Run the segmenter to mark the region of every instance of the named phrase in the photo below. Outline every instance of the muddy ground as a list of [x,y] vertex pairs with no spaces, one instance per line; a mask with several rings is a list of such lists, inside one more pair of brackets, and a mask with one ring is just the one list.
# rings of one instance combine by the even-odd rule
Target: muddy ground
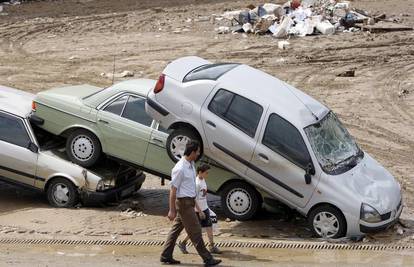
[[[87,83],[107,87],[113,81],[100,75],[112,72],[114,56],[117,73],[127,70],[133,71],[136,78],[145,77],[156,79],[167,63],[175,58],[187,55],[197,55],[213,61],[230,61],[250,64],[294,85],[325,104],[338,114],[362,148],[384,165],[399,181],[403,188],[405,206],[402,217],[406,227],[402,236],[394,228],[368,237],[367,242],[412,242],[414,213],[414,86],[414,32],[403,32],[372,34],[365,32],[336,34],[332,36],[314,36],[290,39],[291,47],[287,50],[278,50],[277,40],[270,37],[238,34],[218,35],[213,30],[224,22],[212,20],[211,15],[246,6],[246,1],[174,1],[160,0],[144,1],[122,0],[69,0],[65,1],[36,1],[5,8],[6,15],[0,16],[0,84],[32,92],[37,92],[56,86]],[[99,208],[82,208],[66,210],[50,208],[41,195],[0,183],[0,237],[73,237],[138,238],[143,237],[164,238],[170,226],[165,216],[167,209],[167,187],[160,186],[158,178],[149,176],[142,190],[122,205]],[[226,222],[221,214],[218,198],[211,197],[211,205],[217,210],[220,217],[218,238],[293,239],[311,239],[310,233],[304,220],[284,213],[261,213],[257,219],[247,222]],[[376,13],[383,12],[409,26],[414,26],[414,1],[361,0],[353,1],[351,5]],[[340,73],[355,68],[355,77],[336,77]],[[128,215],[120,212],[130,206],[138,212]],[[261,1],[249,1],[257,5]]]

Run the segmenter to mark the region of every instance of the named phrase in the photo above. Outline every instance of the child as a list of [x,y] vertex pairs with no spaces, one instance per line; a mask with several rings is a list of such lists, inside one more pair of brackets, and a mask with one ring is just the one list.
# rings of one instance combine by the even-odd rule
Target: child
[[[221,252],[214,244],[213,238],[213,234],[212,221],[210,217],[210,211],[207,202],[207,185],[205,180],[208,176],[208,171],[210,168],[210,166],[206,164],[203,164],[197,168],[196,187],[196,198],[195,209],[199,218],[200,223],[202,228],[206,230],[209,241],[208,247],[211,253],[220,254]],[[185,239],[181,241],[179,241],[177,245],[183,254],[188,254],[186,246],[189,239],[188,234]]]

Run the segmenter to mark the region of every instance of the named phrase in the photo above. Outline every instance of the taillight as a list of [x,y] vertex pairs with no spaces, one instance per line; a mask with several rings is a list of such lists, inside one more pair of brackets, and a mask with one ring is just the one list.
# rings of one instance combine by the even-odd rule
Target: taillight
[[35,111],[36,111],[36,104],[33,100],[32,102],[32,110]]
[[154,93],[156,94],[162,91],[164,87],[165,79],[165,75],[163,74],[161,74],[154,88]]

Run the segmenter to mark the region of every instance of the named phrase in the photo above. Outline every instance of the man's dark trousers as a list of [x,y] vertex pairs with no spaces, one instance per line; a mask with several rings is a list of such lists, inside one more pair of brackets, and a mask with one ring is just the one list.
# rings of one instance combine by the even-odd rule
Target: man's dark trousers
[[195,198],[183,197],[185,198],[177,198],[176,202],[177,214],[172,227],[169,233],[165,244],[161,256],[168,259],[172,258],[173,253],[176,241],[183,229],[185,229],[198,253],[205,262],[213,258],[210,253],[206,248],[202,236],[202,230],[199,221],[194,209],[195,205]]

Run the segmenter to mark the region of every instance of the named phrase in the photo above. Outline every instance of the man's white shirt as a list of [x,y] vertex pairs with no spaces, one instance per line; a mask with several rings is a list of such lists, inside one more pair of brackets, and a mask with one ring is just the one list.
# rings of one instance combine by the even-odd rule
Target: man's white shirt
[[171,177],[171,181],[170,185],[177,188],[176,198],[189,197],[196,197],[196,184],[195,179],[196,179],[194,163],[186,160],[183,156],[176,164],[172,170]]

